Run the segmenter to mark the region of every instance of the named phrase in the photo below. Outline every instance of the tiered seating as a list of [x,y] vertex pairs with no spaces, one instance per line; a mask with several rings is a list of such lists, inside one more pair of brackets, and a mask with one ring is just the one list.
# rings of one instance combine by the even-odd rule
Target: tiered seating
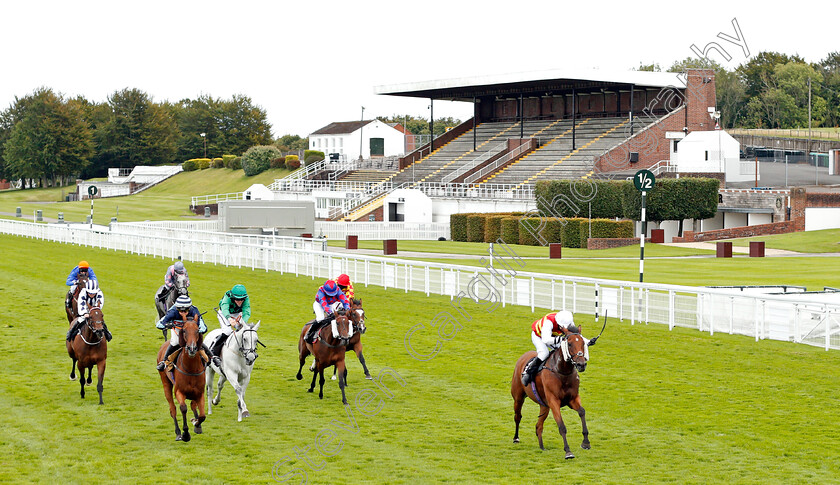
[[355,170],[349,172],[339,179],[340,181],[349,182],[381,182],[387,180],[390,176],[394,175],[394,172],[390,172],[375,170]]
[[594,162],[594,157],[620,142],[626,136],[622,127],[626,122],[626,118],[590,118],[577,121],[575,128],[575,150],[572,150],[572,120],[563,120],[555,124],[548,135],[555,135],[551,137],[539,135],[541,147],[535,151],[489,176],[483,183],[517,184],[532,183],[541,178],[553,179],[566,178],[579,178],[591,172]]

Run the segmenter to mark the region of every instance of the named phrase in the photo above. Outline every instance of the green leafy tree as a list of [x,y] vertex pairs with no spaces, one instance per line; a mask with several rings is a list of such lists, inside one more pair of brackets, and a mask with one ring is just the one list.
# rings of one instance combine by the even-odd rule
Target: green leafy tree
[[305,150],[309,149],[309,142],[308,138],[303,138],[298,135],[286,134],[277,139],[273,144],[282,152],[287,152]]
[[633,70],[640,71],[657,72],[661,72],[662,69],[658,63],[644,64],[640,62],[640,63],[639,67]]
[[776,52],[761,52],[754,56],[747,62],[739,66],[736,71],[744,86],[745,90],[745,95],[749,98],[759,96],[769,85],[770,80],[773,76],[776,65],[785,64],[792,61],[800,63],[806,62],[798,55],[790,56]]
[[281,152],[273,145],[267,146],[254,146],[250,148],[243,154],[241,162],[244,173],[248,176],[252,176],[261,173],[269,168],[272,160],[282,157]]
[[820,97],[826,100],[827,106],[825,121],[823,126],[831,126],[835,127],[840,126],[840,52],[836,51],[831,53],[816,66],[823,76],[823,83],[820,90]]
[[802,62],[791,61],[785,64],[776,64],[772,74],[766,78],[767,88],[756,97],[751,98],[748,104],[748,112],[749,118],[754,126],[772,128],[795,128],[808,126],[808,87],[809,79],[812,86],[811,107],[811,118],[814,126],[820,126],[826,119],[827,107],[826,100],[818,95],[823,79],[822,74],[812,66]]
[[40,88],[31,95],[19,101],[12,117],[16,119],[4,144],[3,155],[6,171],[10,178],[33,179],[39,180],[41,186],[63,183],[73,174],[78,174],[87,163],[93,152],[91,132],[79,102],[66,102],[49,88]]

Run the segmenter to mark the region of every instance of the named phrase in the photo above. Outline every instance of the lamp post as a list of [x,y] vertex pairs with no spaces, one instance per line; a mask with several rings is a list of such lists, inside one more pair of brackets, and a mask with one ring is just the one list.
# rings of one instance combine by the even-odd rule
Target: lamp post
[[206,139],[206,133],[203,132],[199,135],[203,138],[204,150],[204,158],[207,158]]

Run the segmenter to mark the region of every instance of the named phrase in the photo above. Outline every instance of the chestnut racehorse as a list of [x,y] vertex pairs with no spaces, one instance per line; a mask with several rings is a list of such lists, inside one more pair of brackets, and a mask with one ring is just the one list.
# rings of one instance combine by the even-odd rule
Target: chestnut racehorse
[[524,387],[521,380],[521,375],[524,367],[530,359],[537,355],[534,351],[526,352],[517,360],[511,386],[511,394],[514,400],[514,407],[516,430],[513,443],[519,443],[518,435],[522,407],[526,396],[540,405],[540,412],[536,426],[536,432],[540,448],[544,450],[542,435],[543,424],[551,410],[563,440],[566,460],[573,458],[566,436],[566,428],[560,411],[563,406],[568,406],[579,413],[582,425],[583,440],[580,446],[584,449],[591,449],[585,417],[585,411],[581,403],[579,392],[579,373],[585,370],[588,359],[588,342],[578,333],[569,333],[563,337],[560,349],[553,351],[545,363],[544,367],[535,377],[531,385]]
[[312,322],[305,324],[299,338],[299,356],[300,366],[296,378],[302,380],[301,370],[308,355],[312,354],[315,358],[312,370],[314,371],[311,385],[308,392],[313,392],[315,385],[316,376],[320,376],[320,385],[319,398],[323,399],[324,369],[334,365],[339,378],[339,386],[341,390],[343,403],[348,404],[345,393],[345,354],[348,343],[353,335],[353,328],[345,311],[343,309],[335,311],[335,317],[330,325],[326,325],[320,329],[317,336],[318,340],[313,344],[305,343],[304,338]]
[[[92,382],[91,375],[93,366],[96,365],[98,370],[98,378],[97,389],[99,396],[99,404],[103,404],[102,396],[103,384],[107,355],[107,341],[104,337],[104,317],[102,311],[97,307],[92,307],[89,312],[89,317],[73,340],[65,343],[69,355],[72,360],[70,378],[74,381],[76,367],[78,367],[81,390],[81,398],[85,398],[85,385]],[[89,375],[85,381],[84,374],[86,368]]]
[[[181,349],[174,363],[174,385],[167,374],[167,370],[159,371],[164,390],[165,396],[169,404],[170,414],[175,424],[176,441],[190,441],[191,437],[188,429],[186,400],[189,399],[195,418],[191,420],[196,434],[202,434],[201,425],[206,418],[205,413],[205,365],[200,352],[202,348],[202,336],[199,332],[198,322],[200,318],[197,314],[193,320],[175,321],[173,331],[179,330],[179,343]],[[173,395],[179,404],[179,408],[183,417],[183,435],[179,427]],[[165,341],[158,353],[156,363],[164,360],[164,355],[169,343]]]
[[81,291],[85,286],[88,280],[88,277],[86,273],[79,273],[76,286],[73,292],[69,307],[65,306],[68,322],[71,323],[78,315],[78,297]]
[[[352,324],[354,332],[347,345],[346,350],[351,350],[355,352],[363,368],[366,379],[372,380],[362,353],[363,347],[361,341],[361,335],[366,332],[365,317],[365,313],[363,308],[361,299],[352,299],[349,313],[349,317]],[[345,376],[345,385],[347,385],[347,370],[345,365],[344,378]],[[336,371],[334,368],[334,374],[332,378],[334,381],[336,378]]]

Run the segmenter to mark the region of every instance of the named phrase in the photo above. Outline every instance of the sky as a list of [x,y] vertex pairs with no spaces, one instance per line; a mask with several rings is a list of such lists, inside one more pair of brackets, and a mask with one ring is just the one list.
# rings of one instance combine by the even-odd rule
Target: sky
[[[763,50],[801,55],[808,62],[818,62],[840,46],[835,33],[840,1],[810,2],[808,8],[778,8],[767,2],[707,0],[703,2],[549,1],[486,2],[425,0],[421,2],[369,1],[233,1],[149,0],[142,2],[86,1],[3,2],[0,8],[3,70],[0,79],[0,110],[43,85],[69,98],[79,95],[99,103],[123,88],[138,88],[160,103],[205,95],[227,99],[236,94],[246,95],[266,111],[274,136],[293,134],[304,136],[334,121],[350,121],[365,118],[405,114],[429,118],[428,100],[375,95],[374,86],[567,68],[625,71],[643,64],[658,63],[666,70],[673,62],[693,55],[692,44],[700,50],[716,41],[731,58],[728,62],[711,48],[708,56],[731,70]],[[465,120],[473,114],[470,103],[435,102],[434,117],[451,116]],[[745,49],[718,36],[736,37],[733,19],[738,23]]]

